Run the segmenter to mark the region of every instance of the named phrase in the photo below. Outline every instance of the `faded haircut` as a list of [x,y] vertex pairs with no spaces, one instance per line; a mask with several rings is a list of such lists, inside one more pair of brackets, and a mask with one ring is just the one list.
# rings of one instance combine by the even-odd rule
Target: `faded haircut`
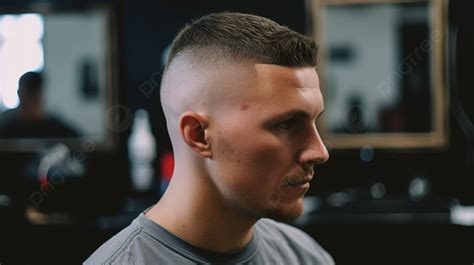
[[316,66],[317,46],[314,40],[266,18],[254,15],[230,12],[221,12],[207,15],[189,23],[179,32],[172,43],[165,67],[165,73],[175,58],[182,54],[190,54],[193,58],[198,58],[200,63],[211,63],[217,59],[230,59],[237,62],[242,61],[247,61],[255,63],[272,64],[290,67]]

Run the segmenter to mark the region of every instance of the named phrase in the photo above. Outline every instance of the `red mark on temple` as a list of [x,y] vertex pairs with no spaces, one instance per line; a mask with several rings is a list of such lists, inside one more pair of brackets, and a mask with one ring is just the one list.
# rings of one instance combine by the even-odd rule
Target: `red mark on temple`
[[247,104],[243,104],[242,106],[241,104],[241,110],[244,111],[248,109],[248,105]]

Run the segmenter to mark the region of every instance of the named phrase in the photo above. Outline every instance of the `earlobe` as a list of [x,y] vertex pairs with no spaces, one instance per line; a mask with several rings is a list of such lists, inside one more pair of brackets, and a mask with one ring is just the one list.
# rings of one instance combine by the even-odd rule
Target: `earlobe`
[[180,124],[180,129],[184,142],[194,151],[198,154],[206,158],[211,158],[212,154],[210,146],[210,143],[206,134],[206,130],[208,126],[208,122],[207,118],[201,115],[194,112],[186,112],[181,115]]

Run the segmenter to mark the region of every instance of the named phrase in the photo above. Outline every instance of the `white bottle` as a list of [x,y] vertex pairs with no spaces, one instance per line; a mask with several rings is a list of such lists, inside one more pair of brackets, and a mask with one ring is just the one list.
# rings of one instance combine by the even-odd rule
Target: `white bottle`
[[134,115],[134,121],[131,133],[128,142],[128,153],[130,164],[130,172],[132,185],[136,191],[145,191],[150,190],[154,175],[153,163],[155,158],[156,152],[155,148],[156,144],[153,134],[152,134],[147,111],[139,108]]

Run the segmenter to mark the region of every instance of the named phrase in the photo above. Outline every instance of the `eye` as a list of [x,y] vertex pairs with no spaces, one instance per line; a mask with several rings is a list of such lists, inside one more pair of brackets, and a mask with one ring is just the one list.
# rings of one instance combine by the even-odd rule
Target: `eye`
[[296,123],[296,120],[294,119],[290,119],[286,120],[277,124],[278,128],[285,130],[290,130],[294,128]]

